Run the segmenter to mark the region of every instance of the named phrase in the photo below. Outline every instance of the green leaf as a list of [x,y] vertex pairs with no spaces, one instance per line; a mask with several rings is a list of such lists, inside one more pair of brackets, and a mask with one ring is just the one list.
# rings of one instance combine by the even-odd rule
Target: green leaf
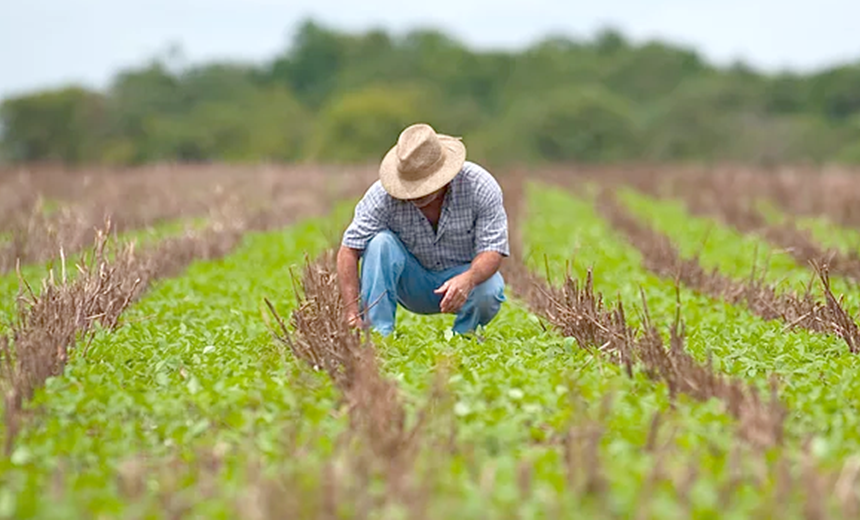
[[29,448],[25,445],[18,445],[14,450],[11,456],[11,463],[18,466],[26,464],[30,461],[32,457],[32,453]]
[[469,405],[461,401],[460,401],[455,404],[454,409],[455,414],[460,417],[468,415],[471,411]]
[[189,430],[189,434],[191,437],[195,437],[203,433],[209,428],[210,424],[209,419],[203,418],[194,423],[194,424]]
[[187,382],[187,388],[189,392],[193,395],[197,394],[202,388],[196,376],[192,374]]

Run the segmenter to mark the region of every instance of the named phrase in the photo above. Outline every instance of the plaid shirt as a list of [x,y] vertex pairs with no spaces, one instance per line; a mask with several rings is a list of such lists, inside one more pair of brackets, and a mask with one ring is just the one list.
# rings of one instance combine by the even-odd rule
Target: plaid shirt
[[425,268],[432,271],[439,271],[469,263],[481,252],[495,251],[509,257],[507,221],[501,188],[492,175],[480,166],[467,161],[451,183],[446,193],[438,225],[438,232],[434,231],[429,221],[418,208],[409,202],[390,197],[378,180],[370,187],[355,208],[354,217],[343,236],[342,245],[363,251],[369,242],[378,232],[387,229],[394,233]]

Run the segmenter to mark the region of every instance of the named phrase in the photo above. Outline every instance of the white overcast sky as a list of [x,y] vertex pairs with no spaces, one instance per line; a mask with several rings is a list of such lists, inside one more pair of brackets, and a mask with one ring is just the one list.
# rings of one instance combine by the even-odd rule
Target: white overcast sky
[[711,61],[722,65],[740,57],[757,68],[809,70],[847,61],[860,62],[860,38],[856,29],[860,14],[860,0],[435,0],[179,0],[0,0],[0,98],[35,88],[52,87],[74,82],[102,89],[119,68],[138,65],[174,42],[180,44],[189,62],[216,59],[267,60],[288,44],[291,30],[306,16],[338,29],[361,30],[375,25],[399,33],[417,26],[434,26],[476,48],[515,48],[528,44],[549,33],[588,37],[601,27],[613,25],[635,40],[659,38],[695,48]]

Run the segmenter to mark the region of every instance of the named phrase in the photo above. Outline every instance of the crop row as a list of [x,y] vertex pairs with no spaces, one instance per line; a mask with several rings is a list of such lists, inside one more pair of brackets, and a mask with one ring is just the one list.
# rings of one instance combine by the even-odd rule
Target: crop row
[[766,320],[781,320],[787,329],[800,327],[815,332],[836,334],[844,339],[850,352],[857,353],[860,346],[860,330],[830,290],[830,278],[826,265],[813,264],[825,294],[825,300],[816,297],[808,287],[802,294],[781,290],[763,281],[754,268],[747,279],[736,279],[721,273],[716,269],[706,272],[699,263],[696,257],[682,258],[677,249],[667,236],[651,228],[617,202],[612,192],[602,191],[598,201],[598,208],[602,215],[636,247],[643,256],[644,267],[664,278],[674,278],[700,293],[736,305],[745,305],[754,314]]
[[[61,259],[58,273],[52,269],[37,295],[21,272],[18,277],[25,289],[17,310],[5,309],[18,317],[11,323],[8,340],[5,331],[0,338],[6,395],[4,409],[6,424],[6,453],[10,452],[18,430],[25,401],[50,377],[61,374],[68,359],[69,349],[76,344],[80,336],[88,342],[94,326],[116,329],[120,314],[156,279],[176,275],[194,260],[222,257],[238,244],[246,230],[278,228],[308,212],[324,209],[313,205],[323,206],[327,196],[320,187],[305,187],[305,199],[297,204],[287,204],[285,200],[272,200],[276,204],[267,208],[246,208],[214,218],[198,229],[187,229],[184,235],[173,236],[148,244],[139,252],[132,241],[113,251],[104,249],[109,244],[110,224],[96,235],[94,251],[84,255],[68,270],[65,258]],[[6,276],[3,285],[11,285],[12,277]]]
[[[324,239],[320,222],[310,221],[288,232],[248,233],[239,247],[222,260],[194,261],[181,277],[161,280],[124,314],[124,326],[114,331],[96,330],[85,356],[80,348],[71,353],[62,377],[49,379],[45,388],[37,391],[29,409],[39,411],[25,423],[4,468],[6,499],[15,498],[19,516],[45,512],[39,498],[54,476],[64,492],[59,507],[78,514],[117,514],[124,507],[115,478],[118,467],[139,455],[150,459],[170,452],[184,458],[196,448],[226,443],[267,454],[276,448],[286,424],[325,416],[328,402],[323,392],[318,395],[319,414],[290,415],[290,406],[299,400],[290,390],[291,372],[276,349],[272,349],[265,327],[259,322],[259,304],[264,294],[280,299],[290,297],[287,265],[300,261],[304,251],[312,253]],[[251,448],[244,443],[253,438]]]
[[[763,320],[720,299],[709,298],[683,286],[679,290],[683,304],[683,316],[689,331],[688,349],[702,360],[706,355],[720,371],[756,380],[769,373],[777,374],[782,384],[781,396],[791,412],[786,430],[796,439],[803,435],[814,435],[821,454],[826,456],[828,462],[837,465],[856,449],[856,411],[851,398],[857,391],[857,357],[849,354],[840,337],[812,333],[802,330],[786,331],[784,324]],[[623,235],[608,228],[600,218],[590,200],[576,199],[557,193],[539,192],[529,206],[542,210],[527,222],[545,231],[544,237],[556,236],[557,240],[535,244],[534,249],[549,256],[551,268],[560,269],[567,257],[563,251],[577,249],[572,243],[578,238],[568,233],[554,235],[550,210],[563,208],[578,223],[579,241],[586,245],[578,249],[576,267],[580,273],[590,264],[604,272],[595,285],[606,294],[620,294],[624,301],[635,301],[634,289],[641,284],[655,321],[670,322],[677,309],[675,302],[676,284],[674,279],[657,277],[644,270],[640,251],[625,243]],[[677,213],[672,206],[661,201],[636,214],[650,222],[660,222],[658,229],[673,238],[682,250],[696,250],[702,262],[721,263],[725,273],[732,273],[739,277],[751,272],[754,260],[754,247],[738,247],[756,239],[752,237],[724,237],[732,231]],[[701,240],[707,234],[708,242]]]
[[[136,517],[151,512],[218,514],[230,511],[251,517],[275,517],[292,511],[304,516],[362,515],[376,509],[469,517],[526,517],[577,511],[594,516],[684,517],[696,514],[823,512],[837,475],[817,468],[817,456],[832,470],[840,470],[844,457],[826,437],[802,448],[801,438],[811,430],[799,403],[817,407],[820,400],[788,391],[788,442],[772,435],[760,449],[726,401],[690,399],[701,380],[684,380],[691,371],[707,378],[726,372],[768,393],[766,373],[788,374],[773,358],[758,364],[757,351],[812,339],[843,359],[849,358],[839,338],[782,329],[737,307],[706,298],[646,272],[635,250],[594,210],[593,202],[550,190],[530,190],[527,217],[518,228],[525,247],[518,254],[536,273],[548,268],[553,281],[573,254],[575,275],[562,288],[582,287],[592,269],[593,290],[578,293],[595,313],[563,312],[548,298],[554,291],[538,279],[508,282],[525,301],[543,297],[538,318],[515,299],[477,340],[445,335],[452,317],[401,314],[398,335],[359,346],[342,327],[330,263],[315,263],[303,276],[304,299],[294,305],[290,267],[327,249],[344,222],[345,214],[304,222],[284,232],[253,233],[224,259],[192,263],[181,277],[162,280],[125,312],[125,326],[113,332],[97,330],[86,356],[73,354],[62,378],[51,379],[32,404],[40,411],[27,423],[5,468],[2,505],[17,514],[103,514]],[[629,329],[655,332],[637,338],[677,345],[680,329],[675,329],[678,294],[686,330],[686,352],[656,347],[652,353],[672,363],[682,359],[688,365],[661,367],[669,377],[652,377],[662,369],[641,358],[629,365],[594,351],[607,342],[599,339],[602,312],[623,301]],[[310,367],[328,354],[353,365],[352,377]],[[273,319],[272,310],[294,324],[274,343],[265,324]],[[639,284],[648,304],[650,319],[631,312],[642,299]],[[836,505],[852,511],[854,494],[836,495]],[[710,372],[701,372],[708,348],[718,352]],[[822,424],[834,424],[829,410],[819,410]],[[37,500],[50,487],[56,494],[49,502]],[[542,326],[554,311],[555,327]],[[356,356],[361,347],[373,357]]]

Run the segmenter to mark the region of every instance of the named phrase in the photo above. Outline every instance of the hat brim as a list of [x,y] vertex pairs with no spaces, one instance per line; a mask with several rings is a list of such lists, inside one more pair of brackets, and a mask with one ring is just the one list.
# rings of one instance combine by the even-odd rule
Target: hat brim
[[403,200],[420,198],[430,194],[440,189],[453,180],[463,167],[466,156],[466,148],[461,140],[447,135],[437,134],[445,154],[445,159],[442,165],[431,175],[415,181],[407,181],[398,176],[396,146],[391,148],[386,154],[381,162],[379,170],[379,178],[384,189],[394,198]]

